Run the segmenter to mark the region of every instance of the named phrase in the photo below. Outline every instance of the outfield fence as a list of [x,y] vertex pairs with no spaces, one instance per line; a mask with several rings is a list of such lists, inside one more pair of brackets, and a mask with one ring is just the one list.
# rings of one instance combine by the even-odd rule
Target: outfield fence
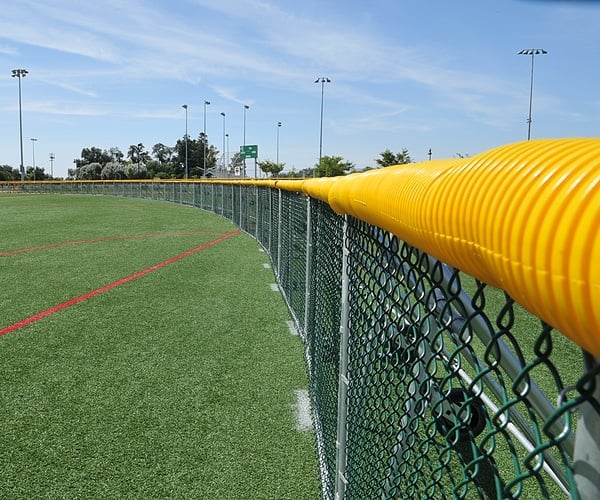
[[224,216],[255,237],[269,255],[283,294],[305,347],[323,498],[600,498],[600,182],[600,139],[534,140],[501,147],[471,158],[425,162],[369,171],[344,177],[296,180],[117,181],[2,183],[1,191],[127,196],[189,204]]

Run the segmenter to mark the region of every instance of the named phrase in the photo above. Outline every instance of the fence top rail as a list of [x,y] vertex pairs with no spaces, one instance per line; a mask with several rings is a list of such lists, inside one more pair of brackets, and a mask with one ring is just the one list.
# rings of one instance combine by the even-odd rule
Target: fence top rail
[[338,213],[351,215],[390,231],[405,241],[489,284],[503,289],[524,307],[596,356],[600,355],[600,138],[526,141],[500,147],[470,158],[443,160],[402,165],[339,177],[275,182],[277,188],[304,192],[309,196],[325,201]]

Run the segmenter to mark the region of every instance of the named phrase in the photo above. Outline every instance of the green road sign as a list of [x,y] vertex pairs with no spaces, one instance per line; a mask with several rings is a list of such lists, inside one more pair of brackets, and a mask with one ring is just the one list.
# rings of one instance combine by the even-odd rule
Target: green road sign
[[258,146],[256,145],[247,145],[245,146],[240,146],[240,155],[241,159],[253,158],[257,158],[258,156]]

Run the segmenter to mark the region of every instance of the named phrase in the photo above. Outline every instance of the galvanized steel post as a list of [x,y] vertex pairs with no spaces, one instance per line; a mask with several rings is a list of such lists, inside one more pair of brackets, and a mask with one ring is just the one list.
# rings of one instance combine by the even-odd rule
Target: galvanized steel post
[[336,479],[335,498],[339,500],[344,499],[347,481],[346,476],[347,448],[347,415],[348,411],[347,396],[349,381],[348,375],[349,347],[349,288],[348,261],[350,254],[347,242],[348,234],[348,215],[344,216],[342,262],[342,286],[340,332],[340,351],[338,399],[336,453]]
[[311,212],[312,198],[309,197],[307,201],[306,226],[306,251],[305,274],[305,297],[304,320],[303,337],[305,340],[308,336],[308,332],[310,316],[311,292],[312,256],[313,244],[312,237],[313,233],[312,228],[312,216]]

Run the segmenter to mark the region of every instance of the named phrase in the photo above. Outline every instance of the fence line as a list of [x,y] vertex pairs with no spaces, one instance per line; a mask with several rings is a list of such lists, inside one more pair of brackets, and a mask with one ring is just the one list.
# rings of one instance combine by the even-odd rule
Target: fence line
[[471,158],[403,165],[339,178],[291,180],[4,183],[1,190],[129,196],[194,205],[229,218],[258,240],[271,257],[280,287],[305,346],[324,498],[556,498],[600,498],[600,341],[600,139],[536,140],[505,146]]

